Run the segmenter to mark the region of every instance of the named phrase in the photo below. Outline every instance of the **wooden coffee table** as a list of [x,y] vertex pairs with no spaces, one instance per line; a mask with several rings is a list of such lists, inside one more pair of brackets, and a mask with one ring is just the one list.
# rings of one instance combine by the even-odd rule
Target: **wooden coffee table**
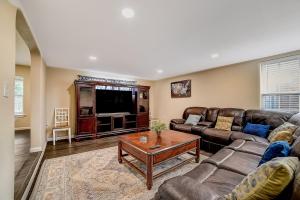
[[[119,136],[118,151],[118,159],[119,163],[125,162],[131,167],[139,172],[143,176],[146,178],[146,182],[148,190],[152,189],[153,179],[158,177],[188,162],[193,159],[198,163],[200,158],[200,136],[180,132],[176,131],[168,130],[162,132],[160,137],[157,137],[156,133],[150,131],[131,134]],[[185,153],[192,154],[192,157],[183,161],[175,166],[168,169],[153,176],[153,166],[158,164],[164,161],[178,156]],[[132,162],[127,159],[126,160],[126,156],[131,156],[145,164],[147,169],[146,173],[142,170],[136,165]],[[157,145],[161,147],[153,149],[150,147],[152,147]],[[195,153],[191,152],[191,150],[195,150]]]

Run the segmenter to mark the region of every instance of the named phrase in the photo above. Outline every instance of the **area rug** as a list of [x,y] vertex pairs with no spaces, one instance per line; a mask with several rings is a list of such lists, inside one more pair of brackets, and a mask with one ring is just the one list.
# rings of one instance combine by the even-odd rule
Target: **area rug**
[[[78,154],[45,160],[42,166],[30,199],[35,200],[91,200],[95,199],[108,200],[148,200],[153,198],[158,188],[165,180],[185,173],[191,170],[199,164],[192,161],[158,178],[153,180],[153,186],[151,190],[147,190],[145,180],[142,176],[125,164],[119,164],[117,157],[117,147],[111,147],[109,148],[101,149]],[[159,173],[159,171],[163,170],[179,162],[190,155],[186,154],[163,163],[154,168],[154,173]],[[136,161],[136,164],[145,169],[143,164]],[[208,157],[201,155],[200,158],[201,161]]]

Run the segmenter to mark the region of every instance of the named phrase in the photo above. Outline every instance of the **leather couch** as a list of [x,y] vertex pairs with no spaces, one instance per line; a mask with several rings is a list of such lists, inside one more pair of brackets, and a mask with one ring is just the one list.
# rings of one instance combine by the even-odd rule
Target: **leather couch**
[[[201,148],[204,150],[215,153],[222,148],[232,143],[236,139],[240,139],[244,138],[248,140],[257,140],[263,142],[268,142],[265,138],[256,137],[254,136],[242,133],[242,129],[247,122],[254,123],[263,124],[267,124],[271,125],[270,131],[279,126],[285,122],[292,117],[293,113],[277,112],[258,110],[245,110],[237,108],[214,108],[194,107],[190,107],[184,110],[183,119],[175,119],[171,120],[170,125],[170,129],[190,133],[196,134],[201,136]],[[234,117],[233,123],[230,131],[219,130],[214,128],[218,116]],[[187,118],[189,114],[195,114],[202,115],[201,121],[195,126],[184,123]],[[200,113],[200,109],[207,111]]]
[[[215,154],[202,162],[195,168],[186,174],[172,178],[164,182],[159,188],[154,198],[156,200],[195,200],[219,200],[224,199],[224,195],[230,193],[243,179],[248,174],[256,169],[261,158],[269,143],[267,139],[243,133],[237,129],[247,122],[266,124],[271,125],[271,129],[275,128],[287,121],[298,126],[294,134],[295,139],[292,147],[291,156],[296,156],[300,159],[300,113],[296,114],[255,110],[244,111],[239,109],[220,109],[219,113],[229,116],[230,115],[235,117],[234,126],[238,126],[228,134],[230,135],[229,140],[233,142],[224,147]],[[296,173],[294,181],[287,187],[277,199],[292,200],[300,199],[300,162],[299,167]],[[209,134],[218,130],[208,127],[197,128],[201,135]],[[224,140],[217,140],[224,145]],[[210,129],[214,131],[207,132]],[[209,138],[211,141],[213,138]]]

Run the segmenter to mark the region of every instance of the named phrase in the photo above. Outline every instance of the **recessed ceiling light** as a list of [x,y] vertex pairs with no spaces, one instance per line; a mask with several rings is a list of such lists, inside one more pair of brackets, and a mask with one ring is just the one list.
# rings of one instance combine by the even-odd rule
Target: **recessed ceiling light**
[[158,74],[162,74],[164,71],[162,69],[158,69],[157,72]]
[[135,13],[133,9],[129,8],[125,8],[123,9],[122,10],[122,15],[126,18],[133,18],[135,15]]
[[89,60],[93,61],[97,60],[97,57],[95,56],[89,56]]
[[213,58],[214,59],[219,57],[219,54],[217,53],[213,53],[215,54],[211,54],[211,58]]

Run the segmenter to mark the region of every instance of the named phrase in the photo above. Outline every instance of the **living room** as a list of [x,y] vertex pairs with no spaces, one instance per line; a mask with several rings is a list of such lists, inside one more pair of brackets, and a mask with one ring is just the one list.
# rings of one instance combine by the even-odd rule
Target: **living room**
[[178,1],[69,1],[34,1],[0,0],[0,51],[1,133],[0,199],[156,199],[299,199],[300,173],[300,113],[300,18],[298,1],[246,1],[228,0],[220,2],[204,0]]

